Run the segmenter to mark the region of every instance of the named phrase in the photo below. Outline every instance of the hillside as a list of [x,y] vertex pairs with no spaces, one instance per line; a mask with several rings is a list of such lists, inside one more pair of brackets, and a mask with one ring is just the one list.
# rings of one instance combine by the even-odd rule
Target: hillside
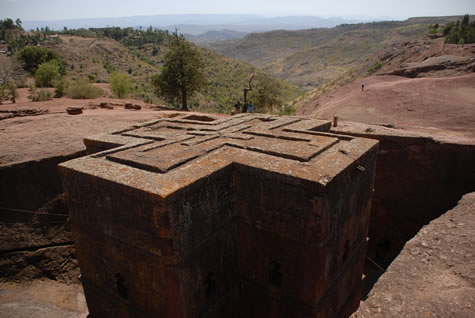
[[[337,114],[340,119],[366,123],[384,125],[391,127],[420,126],[459,131],[475,137],[475,44],[461,46],[454,44],[444,44],[444,38],[423,38],[418,40],[395,44],[385,47],[371,57],[364,63],[353,69],[338,80],[311,91],[294,103],[298,114],[321,118],[331,118]],[[366,84],[363,92],[361,84]]]
[[[98,83],[108,82],[110,73],[117,71],[130,74],[134,81],[134,97],[162,105],[166,102],[155,96],[153,88],[149,82],[152,75],[160,72],[164,56],[168,49],[167,33],[163,31],[163,39],[155,43],[140,43],[137,35],[121,37],[113,32],[112,36],[117,36],[118,41],[108,37],[100,36],[94,36],[94,32],[84,30],[82,36],[63,34],[55,41],[45,41],[42,45],[57,51],[67,62],[67,75],[70,80],[75,80],[82,77]],[[192,109],[197,110],[216,112],[230,112],[237,99],[242,98],[242,90],[246,85],[252,73],[256,73],[256,77],[263,76],[264,72],[249,64],[231,59],[208,49],[199,48],[202,54],[205,67],[205,74],[208,84],[201,94],[196,94],[189,103]],[[282,100],[287,103],[303,93],[300,89],[279,79],[271,79],[282,87],[283,96]],[[10,59],[13,65],[14,59],[11,55]]]
[[383,48],[394,43],[405,42],[413,40],[428,32],[428,25],[432,23],[441,23],[453,21],[461,17],[443,17],[429,18],[412,18],[405,21],[398,21],[341,25],[333,28],[325,28],[295,31],[278,31],[249,34],[240,40],[220,41],[207,46],[227,56],[241,60],[262,68],[274,76],[284,79],[304,89],[311,89],[326,82],[336,79],[356,66],[364,62],[371,56]]

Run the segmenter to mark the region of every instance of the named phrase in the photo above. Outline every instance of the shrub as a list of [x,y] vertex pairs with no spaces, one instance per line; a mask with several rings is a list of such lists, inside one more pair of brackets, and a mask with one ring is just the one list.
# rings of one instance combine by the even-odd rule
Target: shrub
[[382,63],[380,61],[376,61],[368,70],[369,75],[370,74],[374,73],[378,71],[382,68]]
[[54,97],[57,98],[63,97],[65,95],[67,87],[67,83],[65,79],[63,78],[60,79],[55,81],[54,84],[55,89],[54,93]]
[[46,62],[39,65],[37,70],[34,76],[35,80],[35,85],[38,87],[52,87],[54,82],[55,81],[61,79],[60,68],[57,60],[52,60],[47,62]]
[[11,102],[14,103],[16,102],[16,98],[18,97],[17,87],[15,83],[13,82],[8,82],[6,86],[6,88],[8,92]]
[[15,103],[18,96],[17,89],[17,87],[14,82],[10,81],[10,82],[0,85],[0,105],[2,105],[4,100],[10,99],[12,103]]
[[78,80],[77,82],[73,84],[66,90],[67,94],[66,95],[74,99],[91,99],[96,98],[102,96],[104,92],[101,88],[94,86],[91,84],[86,80]]
[[39,90],[33,87],[30,87],[29,89],[29,93],[28,98],[33,102],[45,101],[53,99],[52,98],[52,93],[45,89],[39,89]]
[[119,98],[127,98],[131,89],[132,85],[130,78],[127,74],[117,72],[113,72],[110,77],[110,81],[114,95],[118,97]]
[[94,74],[89,74],[88,77],[89,82],[92,83],[96,82],[96,79]]
[[279,116],[287,116],[294,115],[296,111],[296,108],[294,106],[287,104],[285,104],[283,110],[279,112]]

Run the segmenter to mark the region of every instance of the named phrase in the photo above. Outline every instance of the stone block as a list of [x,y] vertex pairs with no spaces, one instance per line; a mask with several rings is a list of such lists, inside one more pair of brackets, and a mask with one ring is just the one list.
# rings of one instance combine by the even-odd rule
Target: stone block
[[330,122],[311,119],[245,114],[219,119],[208,116],[191,116],[185,114],[141,124],[125,129],[86,138],[89,156],[60,164],[60,170],[67,195],[74,238],[90,313],[99,317],[333,317],[347,314],[359,300],[375,168],[377,141],[327,133]]

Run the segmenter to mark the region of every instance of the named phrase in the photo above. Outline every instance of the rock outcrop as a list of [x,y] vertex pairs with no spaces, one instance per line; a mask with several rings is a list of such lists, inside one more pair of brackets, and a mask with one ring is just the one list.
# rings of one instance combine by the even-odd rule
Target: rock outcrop
[[424,61],[407,63],[402,64],[401,67],[392,71],[385,73],[387,75],[394,75],[413,78],[419,77],[434,76],[436,72],[438,76],[448,76],[463,73],[475,72],[475,57],[466,57],[460,56],[442,55],[444,56],[431,57]]
[[387,271],[379,280],[369,295],[368,299],[362,303],[358,311],[351,318],[418,317],[473,317],[475,300],[475,259],[474,255],[475,237],[475,192],[466,195],[461,199],[456,207],[424,227],[417,235],[406,244],[402,252],[391,265]]

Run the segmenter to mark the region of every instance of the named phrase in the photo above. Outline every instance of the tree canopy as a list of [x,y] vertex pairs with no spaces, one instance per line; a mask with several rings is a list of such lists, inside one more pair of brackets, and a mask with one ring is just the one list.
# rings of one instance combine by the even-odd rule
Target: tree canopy
[[54,82],[61,79],[60,67],[59,62],[55,59],[54,59],[47,62],[40,64],[34,76],[35,80],[36,87],[53,87]]
[[179,35],[176,31],[171,37],[169,49],[164,58],[164,65],[160,74],[157,74],[152,77],[152,83],[156,88],[158,94],[172,101],[181,101],[183,110],[188,110],[187,100],[195,92],[202,88],[205,84],[205,80],[203,72],[204,67],[200,53],[196,47],[185,39],[183,35]]
[[446,42],[449,43],[460,44],[464,44],[475,43],[475,21],[469,22],[470,17],[467,13],[461,21],[453,22],[449,23],[445,26],[443,30],[443,34],[446,38]]
[[132,83],[130,78],[127,74],[118,72],[113,72],[110,77],[110,81],[112,88],[112,90],[117,97],[123,99],[123,98],[127,98],[129,94],[132,87]]
[[280,108],[282,104],[282,100],[281,87],[277,81],[273,80],[267,75],[262,74],[257,77],[257,82],[254,88],[250,97],[253,104],[257,112],[267,112],[272,111],[274,107]]
[[56,52],[50,49],[44,47],[36,46],[27,46],[17,53],[17,58],[24,63],[24,69],[33,74],[37,71],[38,67],[40,64],[48,62],[52,60],[56,60],[58,65],[60,74],[65,76],[66,70],[66,65],[64,61],[60,55]]

